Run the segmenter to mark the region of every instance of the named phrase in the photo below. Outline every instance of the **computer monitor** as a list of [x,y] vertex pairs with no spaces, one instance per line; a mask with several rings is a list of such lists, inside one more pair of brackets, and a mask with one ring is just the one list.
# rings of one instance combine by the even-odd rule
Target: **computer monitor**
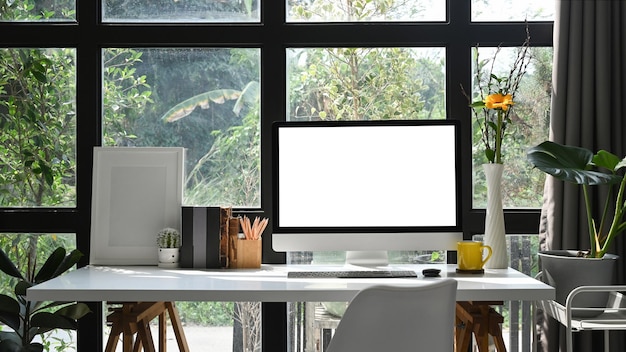
[[273,217],[272,246],[275,251],[347,251],[347,261],[359,264],[385,264],[388,250],[427,250],[434,249],[455,250],[457,241],[462,239],[460,184],[460,125],[458,120],[387,120],[379,121],[275,122],[272,127],[273,193]]

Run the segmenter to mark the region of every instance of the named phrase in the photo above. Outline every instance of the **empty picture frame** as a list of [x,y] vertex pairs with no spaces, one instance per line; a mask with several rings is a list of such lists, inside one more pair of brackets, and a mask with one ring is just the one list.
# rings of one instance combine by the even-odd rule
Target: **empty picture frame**
[[91,221],[90,264],[103,265],[157,265],[157,251],[156,234],[161,228],[170,227],[180,230],[184,171],[184,148],[156,147],[94,147],[94,158]]

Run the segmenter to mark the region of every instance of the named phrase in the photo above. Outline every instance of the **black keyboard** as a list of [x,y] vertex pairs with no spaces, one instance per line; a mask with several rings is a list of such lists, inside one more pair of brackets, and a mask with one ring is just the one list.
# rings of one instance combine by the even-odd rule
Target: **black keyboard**
[[349,270],[345,271],[289,271],[287,277],[290,278],[416,278],[417,276],[416,272],[411,270],[372,270],[354,271]]

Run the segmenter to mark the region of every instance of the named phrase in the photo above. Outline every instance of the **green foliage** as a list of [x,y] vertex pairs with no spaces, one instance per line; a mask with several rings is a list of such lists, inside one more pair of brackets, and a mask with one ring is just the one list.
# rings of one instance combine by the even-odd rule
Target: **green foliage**
[[[167,112],[161,119],[170,122],[174,122],[188,116],[197,106],[207,110],[211,104],[224,104],[226,100],[236,99],[232,112],[237,115],[248,105],[248,114],[244,117],[242,126],[234,126],[229,128],[224,132],[217,130],[212,132],[215,140],[210,150],[200,159],[189,173],[186,182],[187,191],[185,202],[189,204],[216,204],[220,201],[224,204],[258,204],[260,195],[258,181],[260,177],[260,135],[258,109],[260,95],[258,82],[249,82],[241,91],[230,89],[219,89],[199,94],[178,104]],[[220,189],[226,191],[217,193],[206,192],[207,189]],[[209,198],[218,194],[220,198]]]
[[75,133],[76,129],[75,110],[75,51],[71,49],[10,49],[0,50],[0,139],[0,205],[7,206],[75,205]]
[[[445,110],[443,89],[445,85],[441,59],[429,59],[419,53],[420,49],[408,48],[313,48],[309,49],[291,49],[290,77],[290,118],[300,120],[379,120],[433,118],[445,118]],[[350,0],[338,6],[327,1],[316,1],[294,4],[291,9],[293,18],[307,20],[319,18],[346,21],[367,21],[374,18],[383,20],[400,11],[405,11],[406,2],[393,0]]]
[[135,65],[141,63],[142,53],[131,49],[105,49],[103,60],[104,64],[103,95],[103,123],[105,131],[103,138],[103,145],[116,146],[132,146],[137,137],[132,128],[134,124],[148,104],[152,103],[150,87],[147,83],[147,75],[137,75]]
[[[403,48],[324,48],[322,49],[293,49],[290,79],[290,114],[292,119],[313,120],[372,120],[415,119],[425,115],[431,117],[433,112],[427,114],[421,113],[426,103],[423,96],[428,90],[417,73],[422,72],[419,66],[424,64],[418,57],[415,49]],[[443,100],[440,105],[434,102],[434,106],[443,107]],[[439,112],[436,117],[445,116]],[[443,79],[439,82],[443,88]],[[432,94],[433,98],[439,94]]]
[[415,15],[425,10],[424,5],[417,1],[393,0],[351,0],[345,1],[340,4],[335,3],[325,0],[314,0],[312,1],[294,1],[291,7],[291,11],[290,15],[295,18],[310,21],[320,20],[327,21],[377,21],[394,20],[400,18],[415,18]]
[[187,325],[218,326],[232,326],[233,322],[233,302],[197,302],[185,301],[183,302],[177,302],[176,304],[180,312],[181,321]]
[[[35,234],[23,234],[4,234],[0,235],[0,249],[7,253],[16,267],[32,272],[37,263],[41,263],[45,261],[49,252],[60,246],[66,248],[75,248],[74,234],[53,234],[49,235]],[[8,294],[13,291],[13,287],[16,283],[14,278],[6,280],[0,280],[0,293]]]
[[15,1],[9,0],[0,0],[0,20],[7,21],[34,21],[57,20],[75,20],[75,0],[56,0],[52,2],[48,1],[26,0]]
[[[185,203],[199,205],[230,204],[244,206],[259,206],[260,159],[259,106],[259,51],[254,49],[214,49],[173,48],[169,49],[142,49],[105,62],[105,86],[115,89],[121,85],[135,86],[140,94],[117,96],[111,96],[105,91],[104,110],[105,114],[104,145],[161,146],[178,146],[186,148],[186,168],[188,176],[185,185]],[[138,104],[118,103],[125,97],[139,98],[149,91],[152,95]]]
[[[604,150],[595,153],[585,148],[563,145],[548,140],[528,150],[527,157],[531,164],[538,169],[560,180],[581,185],[584,196],[590,242],[591,247],[589,256],[595,258],[603,257],[614,239],[626,229],[626,222],[623,215],[626,210],[626,203],[623,198],[626,191],[626,177],[616,174],[620,169],[626,166],[626,157],[622,158]],[[604,200],[604,209],[598,223],[594,219],[593,208],[588,190],[588,186],[598,186],[607,184],[609,188]],[[614,185],[619,185],[617,193],[614,197]],[[611,216],[610,212],[612,202],[615,210]]]
[[[0,155],[0,206],[73,206],[75,202],[76,135],[76,123],[75,100],[76,95],[75,72],[75,49],[1,49],[0,57]],[[129,129],[150,100],[151,92],[146,82],[146,76],[136,75],[136,70],[133,66],[139,62],[142,54],[130,49],[108,49],[104,51],[105,73],[103,101],[110,109],[104,109],[103,120],[108,129],[104,137],[106,143],[117,145],[131,145],[136,136]]]
[[66,251],[63,247],[59,247],[50,254],[39,270],[34,270],[35,266],[30,267],[24,272],[20,271],[5,252],[0,249],[0,270],[11,277],[17,279],[17,283],[14,288],[14,298],[4,294],[0,294],[0,321],[14,331],[0,331],[0,352],[27,351],[43,351],[43,344],[32,341],[35,337],[55,329],[76,329],[78,319],[90,312],[85,303],[67,302],[39,302],[26,300],[26,289],[35,285],[49,280],[62,274],[74,266],[83,255],[76,249],[66,255]]

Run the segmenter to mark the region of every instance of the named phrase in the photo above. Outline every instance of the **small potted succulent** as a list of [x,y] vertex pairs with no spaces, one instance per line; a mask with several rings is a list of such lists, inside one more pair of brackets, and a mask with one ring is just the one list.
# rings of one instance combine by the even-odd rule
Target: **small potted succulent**
[[181,243],[181,236],[178,230],[168,227],[159,231],[157,235],[158,253],[158,267],[165,267],[169,268],[178,267],[179,263],[179,254]]

